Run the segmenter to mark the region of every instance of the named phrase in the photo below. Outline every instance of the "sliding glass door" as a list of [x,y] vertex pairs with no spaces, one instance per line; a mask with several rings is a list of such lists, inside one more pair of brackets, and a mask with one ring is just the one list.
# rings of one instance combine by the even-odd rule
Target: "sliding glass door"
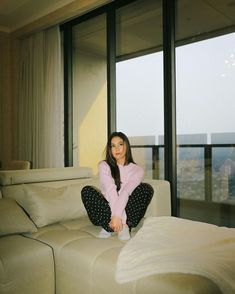
[[117,95],[116,103],[117,117],[117,129],[124,132],[129,136],[135,160],[145,168],[146,172],[146,176],[153,178],[163,178],[164,174],[163,166],[164,158],[164,148],[163,138],[164,130],[163,99],[163,65],[162,42],[162,8],[161,1],[144,1],[140,0],[117,10],[116,17],[117,42],[116,45],[117,58],[116,71]]
[[[235,61],[235,33],[231,32],[235,22],[235,15],[231,13],[235,6],[230,7],[231,1],[215,1],[209,5],[207,1],[195,1],[189,5],[184,0],[178,0],[177,5],[177,38],[176,59],[177,121],[177,140],[178,148],[177,175],[178,197],[180,201],[180,216],[200,220],[227,225],[235,223],[233,216],[235,205],[235,118],[233,112],[235,105],[234,95]],[[203,11],[203,13],[195,13],[195,11]]]
[[[175,159],[175,138],[176,136],[177,172],[170,179],[172,186],[172,206],[174,211],[178,208],[178,216],[223,225],[235,225],[234,215],[235,211],[235,163],[234,98],[235,54],[234,50],[235,38],[235,8],[234,1],[190,1],[180,0],[176,1],[175,25],[173,21],[173,7],[160,0],[128,0],[126,1],[114,1],[108,5],[69,23],[72,29],[72,79],[73,113],[73,166],[91,166],[96,174],[98,162],[102,157],[108,131],[115,129],[124,132],[130,139],[135,161],[144,167],[148,178],[162,179],[175,169],[175,163],[169,155],[172,151]],[[163,24],[165,34],[175,30],[175,52],[173,34],[164,37],[164,57],[163,53]],[[169,70],[171,83],[164,76],[163,69]],[[176,104],[168,102],[173,100],[176,87]],[[171,19],[163,18],[163,10]],[[176,67],[172,63],[175,54]],[[109,30],[107,30],[106,17],[109,24]],[[167,156],[164,161],[164,149]]]

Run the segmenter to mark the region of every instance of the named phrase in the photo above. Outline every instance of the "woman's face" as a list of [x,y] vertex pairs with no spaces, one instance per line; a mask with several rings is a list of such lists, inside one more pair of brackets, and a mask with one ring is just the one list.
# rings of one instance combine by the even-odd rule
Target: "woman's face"
[[126,143],[120,137],[116,136],[117,137],[113,137],[111,141],[111,149],[112,155],[116,160],[118,164],[123,165],[124,165],[125,161],[126,153],[126,148],[127,150]]

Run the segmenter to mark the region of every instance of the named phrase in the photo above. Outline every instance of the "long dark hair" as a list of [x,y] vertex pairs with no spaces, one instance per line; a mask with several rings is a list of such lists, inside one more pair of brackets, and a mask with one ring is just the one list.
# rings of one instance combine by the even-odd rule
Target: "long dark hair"
[[115,158],[113,157],[111,149],[111,142],[114,137],[120,137],[123,141],[126,146],[126,152],[125,161],[124,165],[128,165],[130,163],[135,163],[133,159],[131,150],[130,143],[128,138],[124,133],[120,132],[113,132],[109,137],[106,146],[106,153],[105,160],[110,167],[111,173],[112,176],[115,182],[117,189],[117,191],[119,191],[121,187],[121,183],[119,167],[118,166]]

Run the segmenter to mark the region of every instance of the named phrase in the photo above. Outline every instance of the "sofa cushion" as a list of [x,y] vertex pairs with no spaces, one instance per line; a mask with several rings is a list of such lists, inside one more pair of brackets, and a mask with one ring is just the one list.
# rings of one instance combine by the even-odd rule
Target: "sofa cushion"
[[56,287],[58,293],[72,294],[77,293],[108,294],[112,293],[133,294],[173,293],[178,294],[192,293],[223,294],[212,281],[201,276],[176,273],[154,275],[142,278],[136,281],[120,284],[116,282],[115,277],[116,265],[118,256],[121,249],[126,242],[121,241],[117,238],[117,234],[112,235],[109,239],[103,239],[97,238],[101,227],[90,224],[89,218],[83,218],[41,228],[32,237],[41,242],[48,245],[53,248],[56,262]]
[[69,220],[81,217],[86,215],[86,212],[81,200],[81,190],[83,186],[82,184],[67,186],[56,188],[51,187],[39,186],[32,184],[24,184],[23,187],[25,194],[24,208],[33,220],[37,227],[41,227],[58,222]]
[[19,235],[8,235],[0,238],[0,294],[55,294],[55,278],[53,254],[53,249],[49,246],[41,242]]
[[30,233],[35,232],[38,230],[37,229],[33,223],[26,214],[21,207],[17,204],[15,200],[11,199],[0,199],[0,236],[12,234],[23,233]]

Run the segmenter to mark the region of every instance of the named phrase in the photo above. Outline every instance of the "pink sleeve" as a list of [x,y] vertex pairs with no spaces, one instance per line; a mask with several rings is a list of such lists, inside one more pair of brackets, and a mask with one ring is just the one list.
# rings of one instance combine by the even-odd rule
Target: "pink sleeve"
[[105,161],[101,161],[99,164],[98,168],[99,170],[99,177],[101,186],[101,190],[103,194],[109,203],[111,210],[111,212],[113,212],[113,208],[118,197],[119,197],[117,192],[115,183],[113,178],[111,174],[111,171],[109,166]]
[[119,195],[116,202],[112,212],[113,215],[117,216],[121,216],[125,208],[128,201],[129,197],[133,191],[141,182],[143,178],[144,172],[142,168],[136,165],[133,165],[129,172],[125,175],[125,179],[123,181],[121,188],[118,193]]

